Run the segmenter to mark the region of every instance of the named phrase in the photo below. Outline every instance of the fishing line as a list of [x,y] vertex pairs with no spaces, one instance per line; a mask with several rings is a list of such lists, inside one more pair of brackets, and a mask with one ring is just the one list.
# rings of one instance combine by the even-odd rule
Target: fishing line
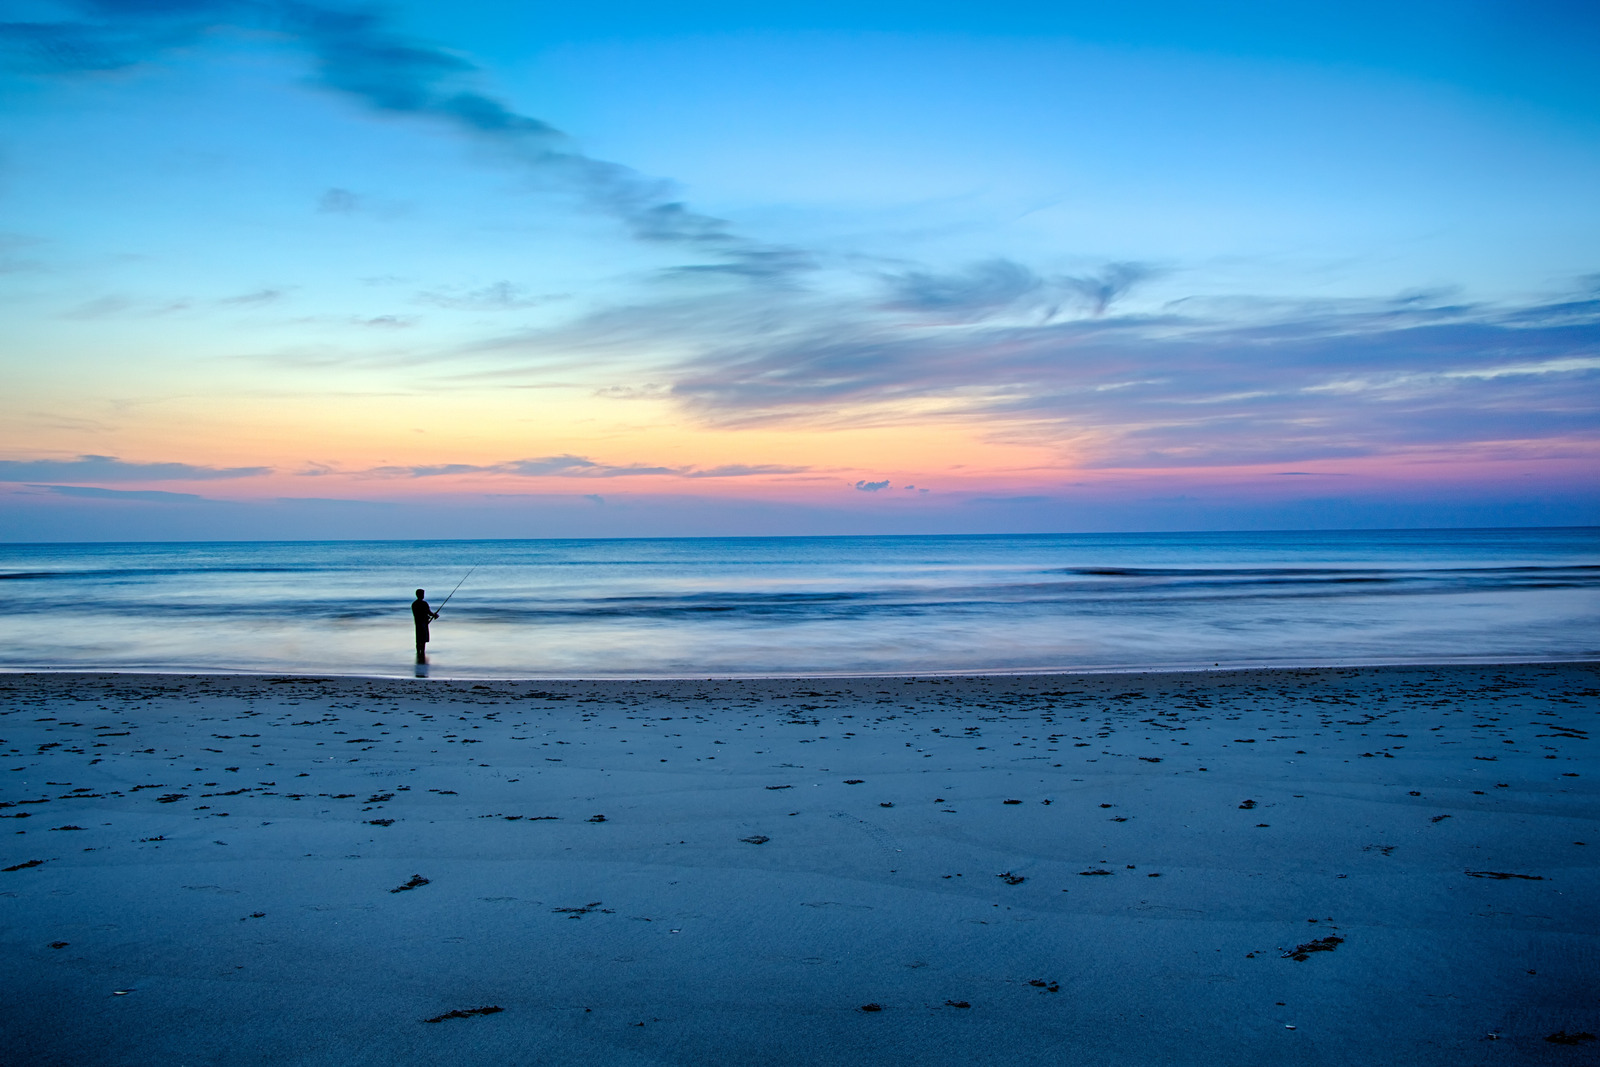
[[435,611],[435,615],[444,607],[464,583],[476,569],[475,564],[458,583],[457,585]]

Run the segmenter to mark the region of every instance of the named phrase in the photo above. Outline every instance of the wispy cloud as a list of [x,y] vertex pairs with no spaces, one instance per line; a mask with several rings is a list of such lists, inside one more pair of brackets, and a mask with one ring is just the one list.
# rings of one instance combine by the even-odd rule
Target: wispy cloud
[[222,299],[217,302],[223,306],[240,307],[260,306],[274,303],[283,299],[286,295],[284,290],[276,288],[264,288],[258,290]]
[[1138,263],[1109,263],[1090,275],[1045,277],[1026,265],[1004,258],[993,258],[950,271],[910,270],[882,277],[890,292],[884,307],[893,310],[921,312],[949,321],[975,321],[1001,314],[1029,313],[1034,321],[1051,321],[1074,307],[1085,307],[1091,316],[1102,316],[1141,282],[1160,273],[1152,267]]
[[41,260],[28,257],[22,253],[32,250],[43,244],[42,240],[31,235],[7,232],[0,232],[0,274],[16,274],[46,271],[46,264]]
[[1012,305],[1027,295],[1038,292],[1043,286],[1042,280],[1029,268],[1008,259],[998,258],[973,264],[964,270],[942,273],[923,271],[911,271],[886,276],[885,281],[891,291],[887,306],[894,309],[951,313],[961,315],[991,311]]
[[[450,464],[378,467],[364,473],[387,477],[427,478],[472,475],[502,475],[522,477],[603,478],[642,476],[671,476],[695,479],[750,477],[802,473],[808,471],[809,467],[777,465],[725,465],[711,468],[677,467],[642,464],[607,464],[576,455],[562,455],[509,461],[493,464]],[[319,468],[306,472],[320,475],[329,472]]]
[[58,485],[30,485],[29,488],[42,490],[53,494],[79,498],[148,501],[162,503],[190,503],[207,499],[197,494],[152,490],[117,490],[94,487]]
[[516,460],[491,469],[497,472],[529,477],[548,476],[579,477],[613,477],[643,475],[663,475],[681,473],[675,468],[642,464],[611,465],[572,455],[561,455],[536,459]]
[[319,213],[338,214],[352,214],[360,208],[361,200],[359,196],[350,190],[342,188],[328,188],[318,199],[318,209]]
[[[666,396],[692,417],[711,425],[841,426],[958,420],[1041,443],[1069,444],[1081,463],[1132,467],[1280,463],[1480,444],[1546,441],[1553,447],[1600,447],[1600,299],[1562,299],[1516,306],[1458,304],[1442,296],[1337,301],[1187,300],[1153,312],[1045,317],[1004,314],[963,320],[906,318],[906,302],[888,308],[871,288],[853,295],[767,290],[757,294],[698,294],[607,308],[561,327],[501,338],[482,351],[507,376],[580,352],[597,367],[610,361],[667,385]],[[960,288],[928,274],[906,284],[933,303],[1026,291],[1025,285]],[[632,395],[621,388],[598,395]]]
[[[521,112],[484,88],[477,67],[456,53],[406,37],[378,9],[290,0],[81,0],[68,6],[78,17],[53,21],[0,22],[0,41],[40,70],[64,74],[118,70],[157,60],[179,48],[202,43],[207,32],[223,26],[267,31],[304,52],[319,85],[378,112],[415,117],[494,146],[535,176],[577,191],[590,206],[619,219],[636,240],[681,246],[713,261],[700,268],[761,278],[807,269],[805,254],[763,244],[736,234],[725,221],[697,211],[681,201],[673,184],[579,151],[565,134],[546,121]],[[336,214],[356,210],[360,200],[347,189],[330,189],[323,194],[318,209]]]
[[462,290],[444,288],[416,293],[416,302],[447,309],[481,311],[503,311],[527,309],[547,303],[557,298],[532,294],[523,287],[506,280],[482,287]]
[[1092,275],[1065,278],[1067,286],[1088,302],[1093,315],[1104,315],[1114,302],[1127,295],[1137,283],[1150,277],[1157,272],[1145,264],[1123,262],[1108,264]]
[[176,462],[141,463],[124,461],[112,456],[83,455],[70,459],[0,460],[0,482],[52,482],[56,481],[89,482],[197,481],[256,477],[271,473],[270,467],[248,467],[220,468]]
[[810,471],[810,467],[802,466],[733,464],[704,469],[689,469],[684,472],[684,477],[693,478],[731,478],[804,473]]

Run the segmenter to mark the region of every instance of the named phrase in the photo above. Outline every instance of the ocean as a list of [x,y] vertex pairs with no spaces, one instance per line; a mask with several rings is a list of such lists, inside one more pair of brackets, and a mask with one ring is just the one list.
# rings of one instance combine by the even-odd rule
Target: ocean
[[415,587],[424,585],[435,608],[466,577],[434,626],[429,669],[434,677],[652,677],[1016,671],[1600,658],[1600,528],[1438,531],[451,541],[70,544],[0,544],[0,669],[252,672],[384,676],[414,673],[410,604]]

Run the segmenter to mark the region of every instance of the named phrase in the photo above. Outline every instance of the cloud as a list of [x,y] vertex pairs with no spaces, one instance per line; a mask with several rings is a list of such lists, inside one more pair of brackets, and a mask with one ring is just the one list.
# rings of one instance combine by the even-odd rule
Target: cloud
[[754,246],[728,249],[724,254],[724,261],[719,263],[687,265],[670,268],[663,273],[668,277],[710,276],[719,275],[766,281],[779,281],[819,269],[819,263],[814,254],[802,249],[777,246]]
[[[420,478],[482,474],[524,477],[555,477],[606,478],[636,476],[674,476],[694,479],[743,477],[801,473],[811,468],[800,466],[766,465],[725,465],[711,468],[675,467],[642,464],[616,465],[602,463],[578,455],[564,454],[555,456],[516,460],[493,464],[443,464],[376,468],[368,472],[381,475]],[[306,472],[319,475],[330,472],[322,469],[313,469]]]
[[225,306],[236,306],[241,307],[258,306],[276,302],[284,298],[285,294],[282,289],[262,289],[256,291],[222,299],[219,303]]
[[550,331],[535,331],[499,342],[506,365],[542,366],[553,352],[624,361],[652,351],[664,357],[647,372],[686,413],[709,425],[855,426],[954,420],[1034,443],[1066,443],[1090,465],[1141,467],[1294,463],[1468,445],[1600,449],[1600,302],[1561,300],[1519,306],[1463,305],[1438,297],[1323,301],[1187,300],[1155,313],[1026,320],[1011,316],[956,323],[905,320],[870,291],[851,296],[768,290],[756,295],[705,296],[615,307]]
[[61,312],[59,318],[76,321],[100,321],[124,316],[139,317],[149,317],[167,315],[188,310],[192,307],[191,300],[180,298],[161,301],[137,300],[118,295],[106,295],[85,301]]
[[513,461],[484,469],[494,473],[504,473],[528,477],[550,476],[573,477],[615,477],[620,476],[674,474],[679,472],[673,468],[643,465],[609,465],[572,455],[557,456]]
[[660,399],[668,396],[670,390],[667,386],[656,383],[647,383],[639,386],[619,385],[607,386],[595,389],[593,395],[598,398],[631,400],[636,399]]
[[[672,183],[579,152],[564,133],[545,121],[520,112],[479,85],[478,68],[460,55],[404,36],[377,10],[294,0],[76,0],[77,17],[69,20],[0,23],[0,45],[18,54],[37,70],[66,74],[116,70],[153,62],[177,49],[202,43],[208,31],[224,27],[266,32],[299,48],[307,56],[316,84],[379,113],[417,118],[491,145],[535,176],[576,190],[590,206],[618,219],[636,240],[682,246],[719,261],[708,268],[751,277],[778,277],[801,266],[794,252],[762,245],[735,234],[724,221],[693,210],[679,198]],[[318,209],[336,212],[354,210],[358,201],[348,190],[331,189],[324,193]]]
[[576,474],[587,475],[591,472],[604,469],[603,465],[583,457],[567,454],[556,456],[519,460],[482,469],[499,473],[510,473],[525,476],[546,476],[553,475],[568,476]]
[[391,510],[401,506],[396,502],[327,497],[276,497],[275,501],[281,504],[296,505],[318,508],[372,510],[378,509]]
[[886,276],[884,280],[891,290],[887,307],[898,309],[966,314],[989,311],[1013,304],[1024,296],[1038,291],[1044,283],[1032,270],[1011,260],[996,258],[971,265],[963,271],[942,274],[918,271]]
[[1108,264],[1095,275],[1065,278],[1065,284],[1089,303],[1094,315],[1102,315],[1118,300],[1129,292],[1135,284],[1152,276],[1156,272],[1146,265],[1125,262]]
[[812,468],[804,466],[756,465],[732,464],[706,469],[687,470],[683,475],[688,478],[723,478],[791,474],[808,472]]
[[608,465],[575,455],[566,454],[539,458],[517,460],[485,465],[456,463],[450,464],[379,467],[366,473],[419,478],[481,474],[529,477],[576,477],[599,478],[644,475],[675,475],[683,472],[676,468],[641,465]]
[[676,474],[681,472],[675,468],[645,465],[608,465],[571,454],[537,459],[524,459],[500,465],[492,470],[523,476],[553,476],[606,477]]
[[356,212],[360,205],[360,199],[356,194],[349,190],[341,188],[328,188],[318,200],[318,213],[349,214]]
[[114,317],[130,309],[132,303],[124,297],[105,296],[89,300],[75,306],[62,313],[61,318],[83,321],[90,321]]
[[870,481],[859,480],[853,485],[856,490],[868,492],[875,492],[883,490],[890,486],[889,480],[875,481]]
[[195,494],[148,490],[118,490],[81,486],[53,485],[30,485],[29,487],[64,496],[99,499],[138,500],[162,503],[175,503],[203,501],[207,499]]
[[83,455],[71,459],[0,460],[0,482],[25,482],[82,481],[105,482],[188,481],[246,478],[271,474],[270,467],[217,468],[174,462],[146,463],[126,462],[111,456]]
[[481,288],[460,292],[444,289],[416,293],[417,302],[448,309],[486,311],[520,310],[547,303],[554,298],[534,296],[524,288],[507,281],[502,281]]
[[10,232],[0,232],[0,274],[39,272],[45,271],[47,267],[43,261],[22,256],[17,253],[33,249],[44,243],[40,238],[25,234]]
[[1046,495],[1030,494],[1003,496],[976,496],[968,498],[969,502],[977,504],[1038,504],[1055,502],[1055,498]]

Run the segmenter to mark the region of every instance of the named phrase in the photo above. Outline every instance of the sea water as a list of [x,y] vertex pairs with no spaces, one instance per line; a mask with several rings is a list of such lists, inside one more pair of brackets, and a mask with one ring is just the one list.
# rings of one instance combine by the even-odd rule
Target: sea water
[[410,599],[421,585],[435,607],[467,576],[434,625],[429,664],[435,677],[637,677],[1055,670],[1600,658],[1600,528],[1449,531],[555,540],[0,545],[0,668],[241,671],[314,674],[394,675],[414,672]]

